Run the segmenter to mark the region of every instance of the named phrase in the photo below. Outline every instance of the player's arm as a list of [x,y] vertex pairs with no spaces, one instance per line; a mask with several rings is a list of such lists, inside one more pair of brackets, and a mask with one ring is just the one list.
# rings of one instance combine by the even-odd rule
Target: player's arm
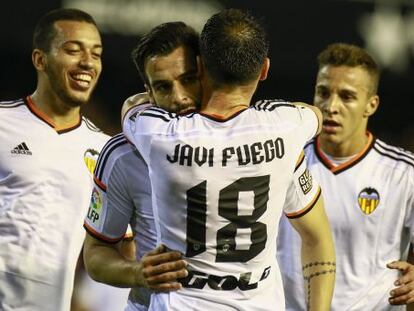
[[122,241],[113,244],[98,240],[89,234],[87,234],[84,246],[83,256],[86,269],[90,276],[96,281],[119,287],[135,287],[139,286],[148,288],[159,291],[168,291],[180,289],[182,285],[176,280],[187,276],[186,263],[181,257],[180,252],[166,251],[164,246],[160,246],[144,255],[142,259],[138,262],[133,259],[124,256],[122,249]]
[[305,294],[309,310],[330,310],[330,306],[334,287],[336,267],[335,252],[333,239],[327,217],[325,213],[322,195],[320,195],[309,212],[297,218],[291,218],[290,221],[293,226],[300,236],[302,241],[301,253],[302,265],[302,269],[305,282]]
[[323,118],[321,110],[318,107],[314,106],[301,102],[293,102],[294,105],[299,106],[306,107],[310,109],[314,112],[316,116],[318,121],[318,125],[317,130],[315,135],[319,134],[322,128]]
[[144,92],[143,93],[139,93],[129,97],[123,104],[121,110],[121,115],[122,125],[124,119],[128,112],[129,111],[133,108],[139,105],[150,102],[150,97],[149,99],[148,93]]
[[284,210],[288,218],[295,229],[299,234],[301,238],[301,258],[305,289],[305,298],[308,304],[308,309],[313,310],[329,310],[332,297],[335,278],[336,267],[334,245],[326,214],[325,213],[321,190],[316,180],[315,181],[307,167],[304,151],[300,155],[295,168],[292,181],[288,189]]

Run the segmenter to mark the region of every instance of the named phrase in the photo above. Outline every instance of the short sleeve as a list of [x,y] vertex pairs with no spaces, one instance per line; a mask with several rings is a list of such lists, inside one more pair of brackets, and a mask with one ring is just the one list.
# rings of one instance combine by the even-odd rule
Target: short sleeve
[[126,190],[128,187],[121,171],[115,165],[107,176],[107,185],[102,181],[98,180],[96,175],[94,179],[95,183],[92,194],[89,208],[84,227],[91,235],[98,239],[111,243],[115,243],[132,233],[127,231],[128,226],[133,213],[134,204],[132,199]]
[[288,218],[297,218],[302,216],[311,210],[317,201],[321,193],[320,187],[316,180],[312,176],[307,167],[304,154],[302,153],[296,165],[292,181],[289,186],[284,207],[284,212]]
[[301,129],[302,129],[307,141],[311,140],[316,134],[318,129],[319,123],[318,119],[314,111],[308,107],[298,106],[297,108],[300,116],[301,124]]

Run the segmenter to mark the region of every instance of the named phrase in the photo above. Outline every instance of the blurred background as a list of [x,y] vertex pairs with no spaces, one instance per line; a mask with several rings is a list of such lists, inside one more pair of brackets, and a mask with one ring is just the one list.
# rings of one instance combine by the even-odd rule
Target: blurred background
[[[130,58],[130,52],[142,34],[162,22],[182,20],[200,31],[206,20],[213,14],[223,8],[234,7],[248,9],[257,16],[262,16],[271,40],[271,68],[269,77],[259,87],[254,99],[273,98],[308,102],[312,102],[315,77],[317,69],[316,60],[318,52],[333,42],[344,42],[356,44],[368,49],[383,69],[379,92],[381,102],[379,110],[370,120],[370,128],[373,133],[387,142],[414,151],[414,124],[411,106],[414,102],[414,0],[291,0],[287,1],[243,0],[49,0],[34,1],[14,0],[1,2],[0,35],[2,64],[0,74],[0,100],[13,100],[30,94],[35,90],[36,76],[31,63],[31,43],[33,29],[39,17],[51,9],[62,7],[72,7],[85,10],[95,18],[101,31],[104,45],[103,63],[104,69],[91,103],[85,107],[84,112],[96,125],[109,134],[120,132],[120,107],[124,100],[134,93],[144,91],[144,87]],[[78,277],[75,295],[77,299],[72,310],[123,310],[114,306],[119,298],[123,308],[128,290],[117,292],[108,287],[98,290],[99,286],[82,273]]]
[[382,67],[382,76],[379,93],[381,98],[380,110],[371,118],[370,127],[373,133],[387,142],[414,151],[414,125],[411,107],[414,102],[414,0],[292,0],[288,1],[214,0],[54,0],[32,1],[14,0],[1,3],[0,35],[2,67],[1,72],[0,100],[9,100],[28,95],[35,89],[35,74],[30,57],[32,32],[38,18],[48,10],[60,7],[75,7],[85,10],[95,18],[103,35],[104,50],[103,61],[104,69],[91,104],[85,107],[85,114],[107,133],[112,134],[120,131],[119,111],[123,100],[131,94],[145,90],[130,57],[130,53],[140,35],[161,22],[183,20],[200,31],[207,18],[223,8],[234,7],[247,9],[262,17],[270,35],[271,45],[271,69],[269,78],[261,84],[255,98],[280,98],[312,103],[316,69],[316,56],[327,44],[340,41],[359,45],[368,49]]

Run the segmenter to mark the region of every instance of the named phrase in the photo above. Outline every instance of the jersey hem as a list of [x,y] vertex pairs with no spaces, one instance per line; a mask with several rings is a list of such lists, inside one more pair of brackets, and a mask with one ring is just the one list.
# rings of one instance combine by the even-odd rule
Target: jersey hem
[[321,194],[321,189],[319,185],[318,187],[318,191],[316,195],[309,205],[297,212],[286,214],[285,214],[287,218],[292,219],[298,218],[303,216],[307,214],[310,210],[312,210],[319,198]]

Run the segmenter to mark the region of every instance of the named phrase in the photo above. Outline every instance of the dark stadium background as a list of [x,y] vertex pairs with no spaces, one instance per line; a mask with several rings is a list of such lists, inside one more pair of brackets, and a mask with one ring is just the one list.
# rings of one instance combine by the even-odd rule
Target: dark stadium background
[[330,0],[320,1],[214,0],[197,1],[189,0],[47,0],[30,1],[3,1],[0,5],[1,79],[0,100],[10,100],[30,94],[34,91],[36,76],[30,59],[32,31],[37,20],[44,12],[57,7],[77,7],[87,11],[96,18],[103,34],[104,51],[103,62],[104,68],[100,82],[94,94],[92,103],[85,108],[85,113],[101,128],[110,134],[120,131],[119,118],[120,105],[126,97],[139,91],[143,91],[143,87],[129,55],[140,34],[162,21],[173,20],[183,20],[199,29],[207,17],[221,8],[232,7],[249,9],[257,15],[262,16],[269,33],[271,42],[271,71],[267,81],[261,84],[254,98],[281,98],[312,103],[317,53],[329,43],[339,41],[357,44],[368,48],[382,65],[383,72],[379,93],[382,101],[379,110],[370,121],[370,127],[374,134],[389,143],[414,151],[414,127],[412,107],[414,103],[414,0]]

